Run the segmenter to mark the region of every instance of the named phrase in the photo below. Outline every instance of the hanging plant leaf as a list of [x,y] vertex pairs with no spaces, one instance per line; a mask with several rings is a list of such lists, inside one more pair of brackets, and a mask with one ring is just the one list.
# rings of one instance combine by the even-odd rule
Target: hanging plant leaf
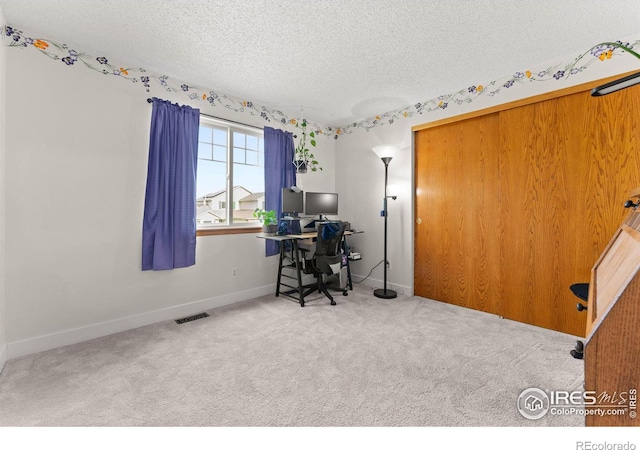
[[[307,134],[310,139],[308,142],[310,147],[316,147],[318,142],[314,139],[316,136],[316,131],[311,131],[307,133],[306,129],[307,127],[307,123],[305,119],[303,119],[296,123],[296,127],[302,128],[302,132],[298,144],[295,149],[294,164],[296,167],[298,173],[302,173],[309,169],[316,172],[318,168],[322,171],[321,167],[315,167],[319,164],[314,155],[307,147]],[[300,166],[305,162],[305,167]]]

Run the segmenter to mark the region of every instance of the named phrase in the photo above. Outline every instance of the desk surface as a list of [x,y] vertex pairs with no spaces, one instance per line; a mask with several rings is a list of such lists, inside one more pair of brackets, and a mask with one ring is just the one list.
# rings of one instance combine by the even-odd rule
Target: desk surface
[[[317,237],[317,230],[312,232],[307,232],[299,234],[284,235],[260,233],[255,236],[259,238],[270,239],[280,241],[292,239],[309,239]],[[347,236],[360,233],[363,233],[363,231],[357,231],[345,231],[343,235]]]

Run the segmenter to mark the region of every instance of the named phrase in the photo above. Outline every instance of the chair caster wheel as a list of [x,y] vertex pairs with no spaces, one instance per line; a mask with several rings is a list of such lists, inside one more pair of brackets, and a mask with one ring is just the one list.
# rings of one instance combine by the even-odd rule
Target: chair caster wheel
[[300,304],[301,307],[304,307],[305,305],[304,301],[303,303],[302,301]]
[[344,290],[342,294],[344,296],[348,296],[348,291],[346,290]]
[[333,299],[331,302],[331,305],[336,305],[336,303]]

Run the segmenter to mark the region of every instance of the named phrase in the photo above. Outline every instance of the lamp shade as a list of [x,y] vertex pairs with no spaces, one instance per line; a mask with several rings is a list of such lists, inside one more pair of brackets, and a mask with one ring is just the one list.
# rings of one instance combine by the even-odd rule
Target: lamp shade
[[373,146],[372,151],[380,158],[393,158],[397,153],[400,149],[400,147],[391,145],[380,145],[378,146]]

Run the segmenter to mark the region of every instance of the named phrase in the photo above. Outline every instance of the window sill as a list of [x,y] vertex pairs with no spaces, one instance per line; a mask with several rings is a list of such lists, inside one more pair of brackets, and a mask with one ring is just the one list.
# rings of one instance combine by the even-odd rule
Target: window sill
[[210,236],[221,235],[244,234],[254,234],[261,233],[263,230],[261,226],[259,227],[229,227],[207,228],[198,229],[196,232],[196,236]]

